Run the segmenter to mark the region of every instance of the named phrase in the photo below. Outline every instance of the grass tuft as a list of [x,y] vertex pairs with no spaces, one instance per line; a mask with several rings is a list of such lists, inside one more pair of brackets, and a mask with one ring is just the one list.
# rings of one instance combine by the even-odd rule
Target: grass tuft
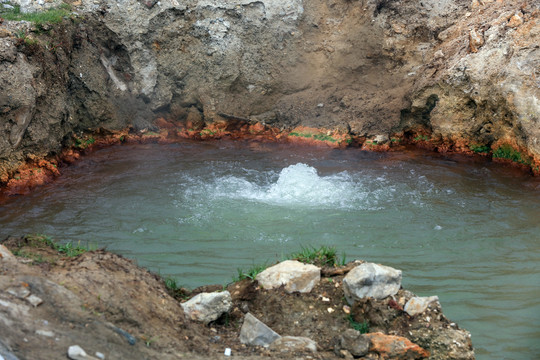
[[62,244],[55,242],[50,236],[42,234],[30,234],[25,237],[29,247],[40,247],[47,246],[56,251],[69,257],[74,257],[82,254],[88,251],[92,251],[97,249],[97,246],[93,245],[89,245],[85,246],[81,245],[79,240],[76,245],[72,242],[69,242]]
[[359,331],[362,334],[369,333],[370,329],[369,326],[369,322],[365,321],[364,321],[360,323],[355,321],[352,315],[353,314],[349,314],[347,318],[351,327],[355,330]]
[[503,145],[495,149],[493,153],[493,158],[507,159],[520,164],[530,165],[531,163],[530,159],[526,156],[509,145]]
[[308,247],[302,247],[301,251],[294,253],[290,254],[287,258],[292,260],[296,260],[304,263],[317,265],[318,266],[337,266],[344,265],[346,260],[345,253],[340,260],[335,247],[325,246],[324,245],[318,248],[312,246]]
[[233,277],[233,282],[236,282],[247,279],[254,280],[257,275],[263,271],[268,267],[266,263],[265,264],[259,265],[255,265],[248,269],[249,270],[244,270],[240,268],[237,268],[237,276]]
[[59,23],[66,17],[71,16],[71,5],[63,3],[60,7],[56,8],[52,8],[42,12],[22,13],[19,5],[14,5],[13,9],[5,9],[0,10],[0,17],[1,17],[7,20],[18,21],[28,21],[33,23],[39,26],[40,25],[48,23],[52,24]]
[[471,143],[470,148],[474,153],[488,153],[491,149],[490,147],[486,145],[472,144]]
[[321,134],[300,133],[298,132],[292,132],[288,134],[290,135],[289,136],[301,137],[306,138],[312,138],[319,141],[328,141],[334,143],[338,141],[338,140],[329,135]]
[[78,256],[88,251],[96,250],[97,248],[98,247],[89,246],[83,247],[85,246],[81,246],[80,241],[75,245],[74,243],[70,242],[69,242],[65,244],[56,244],[55,242],[54,248],[60,253],[64,254],[69,257],[73,257]]

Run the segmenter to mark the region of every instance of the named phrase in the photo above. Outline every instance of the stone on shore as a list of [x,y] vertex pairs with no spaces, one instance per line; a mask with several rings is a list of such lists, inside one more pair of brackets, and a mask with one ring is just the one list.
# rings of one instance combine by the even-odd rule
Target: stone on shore
[[417,315],[422,313],[432,304],[439,301],[438,296],[433,296],[429,297],[414,297],[409,300],[406,304],[404,308],[405,312],[412,316]]
[[316,265],[304,264],[298,261],[292,260],[287,260],[268,268],[256,276],[256,280],[266,289],[272,289],[285,285],[285,290],[289,293],[295,292],[306,293],[310,292],[316,284],[318,284],[320,280],[320,270]]
[[333,351],[339,356],[342,354],[342,350],[345,350],[353,356],[356,357],[362,357],[366,355],[369,351],[370,346],[370,342],[368,338],[362,335],[359,331],[352,329],[348,329],[341,334],[337,339],[337,343]]
[[268,346],[281,337],[281,336],[271,329],[265,324],[259,320],[250,313],[247,313],[244,318],[244,322],[241,329],[240,336],[240,341],[244,344],[251,345]]
[[357,300],[367,297],[372,297],[376,299],[383,299],[389,296],[394,295],[400,290],[401,282],[402,272],[393,268],[372,263],[363,263],[350,271],[343,280],[343,285],[346,298],[351,305]]
[[288,336],[284,336],[274,340],[270,346],[271,350],[282,352],[295,352],[299,351],[301,352],[306,351],[317,352],[317,343],[311,339],[306,337]]
[[0,259],[4,260],[7,259],[13,259],[15,258],[13,254],[3,245],[0,244]]
[[73,345],[68,348],[68,358],[72,360],[97,360],[97,358],[90,356],[78,345]]
[[187,317],[193,320],[207,324],[217,319],[225,313],[229,312],[232,306],[232,299],[230,294],[227,290],[222,292],[208,293],[202,293],[197,295],[188,301],[181,304]]
[[369,351],[378,353],[382,359],[421,359],[430,357],[430,353],[416,344],[413,343],[406,338],[398,336],[388,335],[378,332],[374,333],[363,334],[370,342],[370,346]]

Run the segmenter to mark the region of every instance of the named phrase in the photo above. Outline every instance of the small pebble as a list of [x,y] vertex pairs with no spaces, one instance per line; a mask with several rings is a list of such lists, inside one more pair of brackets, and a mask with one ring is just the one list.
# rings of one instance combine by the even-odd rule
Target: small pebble
[[86,357],[87,356],[86,352],[79,346],[77,345],[73,345],[68,348],[68,357],[71,359],[78,359],[82,357]]

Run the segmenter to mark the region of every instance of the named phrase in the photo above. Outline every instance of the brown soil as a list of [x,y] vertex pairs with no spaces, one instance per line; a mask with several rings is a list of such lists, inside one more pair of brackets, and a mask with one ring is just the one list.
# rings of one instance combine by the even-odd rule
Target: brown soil
[[[402,306],[414,294],[402,289],[395,297],[377,301],[369,298],[349,308],[343,296],[342,278],[355,264],[340,268],[323,268],[321,281],[309,294],[287,293],[283,289],[263,290],[255,281],[245,280],[227,286],[233,298],[233,306],[230,312],[207,326],[187,320],[179,303],[200,292],[221,290],[222,286],[207,286],[190,291],[183,289],[173,291],[167,288],[162,279],[121,256],[101,250],[91,251],[75,257],[67,257],[36,237],[16,238],[10,237],[2,243],[18,257],[6,252],[0,257],[0,321],[7,325],[0,327],[0,338],[4,346],[20,359],[54,359],[65,358],[68,347],[77,343],[90,355],[100,351],[109,359],[176,359],[180,358],[201,359],[222,359],[225,348],[231,348],[234,357],[241,359],[276,358],[337,359],[334,350],[337,335],[351,327],[351,321],[368,323],[370,332],[380,331],[385,334],[404,336],[430,351],[433,359],[453,358],[448,355],[450,348],[440,341],[441,336],[447,336],[446,342],[453,342],[447,330],[459,329],[444,317],[439,306],[433,307],[420,316],[411,317],[404,312]],[[238,338],[244,315],[249,311],[281,335],[304,336],[315,340],[319,347],[319,353],[277,353],[261,347],[242,345]],[[27,290],[42,299],[43,303],[35,307],[28,305],[27,296],[15,296],[18,292]],[[469,339],[463,350],[471,351],[472,347]],[[369,358],[379,358],[376,353]]]

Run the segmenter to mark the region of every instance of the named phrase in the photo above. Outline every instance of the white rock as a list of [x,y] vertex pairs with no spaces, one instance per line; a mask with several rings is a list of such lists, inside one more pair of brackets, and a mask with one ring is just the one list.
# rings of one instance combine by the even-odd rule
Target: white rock
[[378,144],[383,144],[388,142],[389,141],[389,137],[387,135],[383,134],[378,134],[380,135],[376,135],[373,140],[375,142]]
[[98,360],[98,359],[94,357],[89,355],[78,345],[73,345],[68,348],[68,358],[72,360]]
[[35,333],[38,335],[49,337],[54,337],[54,332],[47,330],[43,330],[39,329],[38,331],[37,329]]
[[344,292],[347,300],[351,306],[357,300],[366,297],[372,297],[376,299],[382,299],[397,293],[401,285],[402,272],[391,267],[370,263],[363,263],[352,270],[347,274],[343,281]]
[[197,295],[188,301],[181,304],[187,317],[188,317],[192,320],[198,321],[207,324],[212,321],[216,320],[223,314],[231,310],[232,304],[232,299],[230,294],[227,290],[222,292],[208,293],[202,293]]
[[68,348],[68,355],[69,359],[76,360],[87,359],[89,358],[86,352],[78,345],[73,345]]
[[270,349],[273,350],[283,352],[287,352],[304,351],[308,350],[312,352],[317,352],[317,343],[311,339],[306,337],[286,336],[277,339],[270,345]]
[[43,300],[37,296],[32,294],[26,298],[26,302],[27,301],[35,307],[43,303]]
[[20,299],[24,299],[28,297],[31,293],[28,287],[20,286],[16,286],[18,287],[12,287],[7,289],[6,292]]
[[262,322],[256,318],[250,313],[247,313],[244,318],[244,322],[241,329],[240,336],[240,341],[244,344],[251,345],[268,346],[281,337],[275,332]]
[[268,268],[256,276],[256,279],[264,288],[269,289],[277,288],[285,284],[285,290],[290,293],[295,292],[307,293],[311,291],[316,284],[320,281],[320,270],[317,266],[306,264],[293,260],[287,260]]
[[412,316],[423,313],[428,307],[431,304],[439,301],[438,296],[433,296],[429,297],[414,297],[409,300],[406,304],[404,308],[405,312]]

